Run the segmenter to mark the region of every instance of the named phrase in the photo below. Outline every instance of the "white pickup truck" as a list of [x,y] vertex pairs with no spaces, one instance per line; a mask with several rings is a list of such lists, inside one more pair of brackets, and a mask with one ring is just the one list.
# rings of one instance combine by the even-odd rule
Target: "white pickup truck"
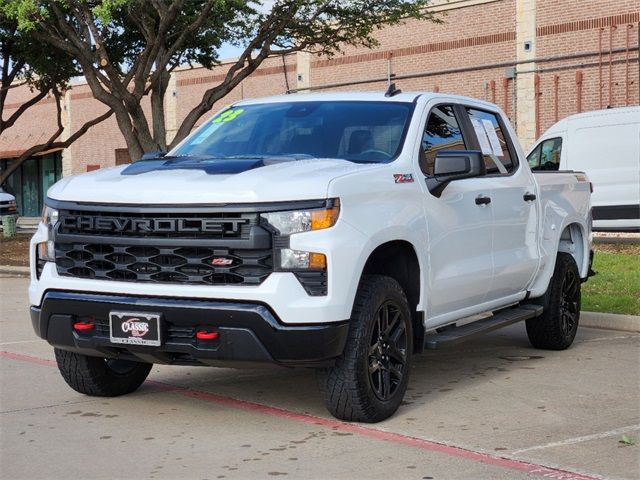
[[590,184],[584,173],[568,171],[533,174],[505,114],[495,105],[469,98],[432,93],[402,93],[392,87],[387,93],[343,93],[290,95],[239,102],[215,115],[167,155],[148,155],[135,163],[63,179],[49,190],[41,224],[31,242],[31,319],[36,333],[53,345],[61,374],[72,388],[87,395],[114,396],[129,393],[144,383],[153,363],[224,366],[268,364],[315,368],[328,410],[342,420],[377,422],[395,413],[406,391],[413,356],[426,348],[440,348],[523,319],[534,347],[561,350],[570,346],[578,329],[581,284],[590,275],[591,255]]

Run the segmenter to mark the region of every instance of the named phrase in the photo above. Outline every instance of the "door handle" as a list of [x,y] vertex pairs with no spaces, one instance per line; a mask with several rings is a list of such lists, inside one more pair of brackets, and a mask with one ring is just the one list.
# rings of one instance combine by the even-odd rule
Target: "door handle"
[[523,200],[527,202],[531,202],[535,200],[537,198],[535,194],[528,192],[523,195]]
[[475,198],[475,203],[478,205],[487,205],[491,203],[491,198],[487,196],[479,195],[479,196]]

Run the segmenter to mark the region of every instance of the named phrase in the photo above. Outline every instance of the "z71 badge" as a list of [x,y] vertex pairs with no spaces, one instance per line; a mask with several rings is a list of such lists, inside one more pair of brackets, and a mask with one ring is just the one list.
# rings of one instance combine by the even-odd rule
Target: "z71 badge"
[[412,174],[393,174],[395,183],[413,183],[414,181]]

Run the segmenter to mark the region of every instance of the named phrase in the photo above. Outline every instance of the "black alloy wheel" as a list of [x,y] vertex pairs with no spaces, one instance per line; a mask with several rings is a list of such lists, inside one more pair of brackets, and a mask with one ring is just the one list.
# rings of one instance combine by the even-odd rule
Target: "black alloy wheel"
[[574,329],[578,320],[580,291],[580,280],[572,269],[567,269],[564,276],[561,290],[560,307],[560,324],[563,336],[568,336]]
[[369,365],[369,378],[373,390],[377,398],[383,401],[387,401],[394,396],[402,382],[406,366],[407,352],[407,334],[401,308],[392,301],[389,301],[380,306],[375,315],[376,322],[373,327],[371,336],[368,361]]
[[554,350],[562,350],[571,346],[576,335],[579,323],[581,299],[581,281],[575,260],[572,255],[564,252],[558,252],[555,268],[546,293],[542,297],[536,298],[531,302],[543,306],[543,312],[541,316],[526,321],[526,330],[531,343],[535,348]]
[[342,420],[374,423],[388,418],[399,408],[407,388],[410,374],[413,349],[412,314],[405,292],[396,280],[388,276],[369,274],[362,277],[356,296],[350,322],[349,335],[342,355],[336,359],[334,366],[318,370],[319,385],[327,407],[331,414]]

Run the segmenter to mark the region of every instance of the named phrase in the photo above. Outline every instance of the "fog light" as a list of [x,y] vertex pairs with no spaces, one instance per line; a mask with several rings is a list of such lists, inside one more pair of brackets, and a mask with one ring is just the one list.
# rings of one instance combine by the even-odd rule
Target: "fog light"
[[286,270],[307,269],[326,269],[327,264],[325,255],[320,253],[302,251],[290,249],[282,249],[280,252],[281,268]]

